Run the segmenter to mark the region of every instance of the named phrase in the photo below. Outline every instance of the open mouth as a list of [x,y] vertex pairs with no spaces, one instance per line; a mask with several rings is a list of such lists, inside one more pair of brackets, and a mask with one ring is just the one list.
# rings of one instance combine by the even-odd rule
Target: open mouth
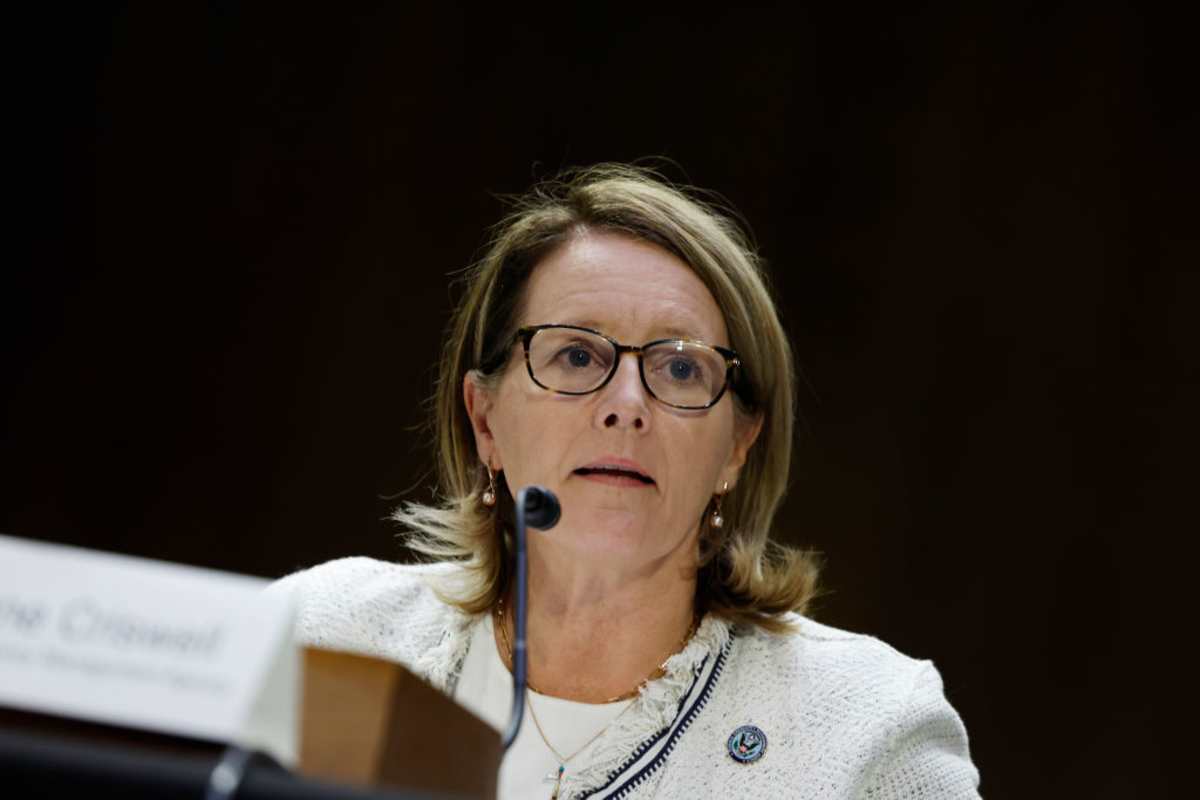
[[582,467],[573,471],[575,474],[587,477],[591,476],[630,480],[646,485],[654,485],[655,481],[647,475],[627,468],[607,466]]

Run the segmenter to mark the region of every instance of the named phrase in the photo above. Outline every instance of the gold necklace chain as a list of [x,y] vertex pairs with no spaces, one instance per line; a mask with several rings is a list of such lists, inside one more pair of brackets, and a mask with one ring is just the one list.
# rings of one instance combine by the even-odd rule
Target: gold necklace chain
[[[583,752],[596,741],[635,704],[631,702],[580,747],[565,758],[550,742],[537,716],[531,697],[526,695],[526,705],[541,740],[560,763],[554,777],[554,787],[550,800],[558,800],[566,764]],[[498,601],[494,614],[495,625],[499,626],[507,657],[507,665],[510,670],[514,667],[513,646],[508,634],[503,596]],[[631,691],[606,701],[605,704],[630,699],[637,695],[643,685],[665,673],[666,661],[670,658],[670,654],[659,667]],[[676,651],[680,651],[694,635],[699,626],[700,616],[694,613],[692,622]],[[535,693],[543,695],[527,679],[526,686]]]
[[[675,649],[663,661],[658,667],[632,689],[626,692],[603,701],[605,704],[633,698],[637,696],[645,684],[664,675],[666,670],[666,664],[670,657],[684,648],[689,640],[694,636],[699,627],[700,617],[699,613],[694,613],[691,625]],[[506,665],[511,671],[514,667],[513,646],[508,634],[504,600],[503,595],[498,600],[494,613],[495,624],[499,627],[504,643],[507,659]],[[537,689],[527,678],[526,683],[529,689],[540,694],[547,694]]]
[[630,702],[624,708],[583,745],[574,752],[568,756],[563,756],[549,741],[536,714],[531,698],[527,697],[526,702],[532,719],[538,732],[544,743],[563,767],[598,739],[632,707],[634,703]]

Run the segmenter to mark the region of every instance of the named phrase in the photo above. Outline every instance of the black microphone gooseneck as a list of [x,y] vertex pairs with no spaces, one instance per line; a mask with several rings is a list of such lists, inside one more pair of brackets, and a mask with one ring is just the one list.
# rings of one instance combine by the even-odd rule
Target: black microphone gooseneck
[[551,528],[558,522],[561,515],[560,503],[553,493],[542,487],[533,485],[520,489],[516,499],[516,533],[514,612],[514,640],[512,656],[513,668],[513,704],[508,726],[501,742],[505,752],[515,740],[522,721],[525,702],[527,667],[526,632],[527,574],[526,524],[545,531]]

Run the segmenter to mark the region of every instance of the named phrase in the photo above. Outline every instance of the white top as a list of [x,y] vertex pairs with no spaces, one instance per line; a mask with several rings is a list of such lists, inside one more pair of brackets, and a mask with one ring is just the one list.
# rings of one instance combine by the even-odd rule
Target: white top
[[[617,719],[564,776],[559,798],[578,800],[695,800],[712,797],[742,797],[763,800],[977,800],[979,776],[970,758],[965,728],[944,694],[940,677],[931,662],[912,659],[871,637],[834,629],[798,615],[786,615],[793,632],[775,635],[757,628],[734,626],[710,614],[704,618],[689,644],[665,663],[665,675],[646,684],[627,712]],[[434,589],[462,578],[464,569],[458,564],[403,565],[363,558],[333,561],[280,580],[270,591],[294,593],[298,607],[297,637],[305,643],[395,660],[454,697],[471,649],[478,654],[496,649],[469,647],[488,615],[468,615],[443,601]],[[739,734],[752,725],[767,739],[757,757],[744,764],[733,757]],[[507,720],[507,701],[501,700],[505,710],[495,718],[500,726]],[[525,797],[550,797],[546,790]]]
[[[497,650],[491,616],[486,616],[473,629],[468,650],[454,695],[458,702],[501,732],[507,727],[512,705],[512,676],[502,661]],[[631,700],[601,704],[574,702],[529,691],[528,703],[534,706],[538,720],[548,740],[560,754],[570,759],[565,765],[564,778],[576,768],[588,762],[595,743],[587,743],[629,707]],[[498,782],[498,800],[511,800],[550,797],[554,789],[560,763],[540,736],[527,704],[521,727],[502,764]]]

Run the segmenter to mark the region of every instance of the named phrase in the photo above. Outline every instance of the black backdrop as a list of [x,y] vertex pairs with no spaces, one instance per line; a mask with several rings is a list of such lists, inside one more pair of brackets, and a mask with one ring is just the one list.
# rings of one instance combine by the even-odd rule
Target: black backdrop
[[644,5],[472,9],[448,1],[419,10],[384,4],[366,11],[225,5],[58,8],[9,18],[10,254],[4,269],[2,532],[270,576],[347,553],[402,558],[386,496],[429,497],[430,479],[421,420],[452,295],[447,276],[470,262],[507,194],[564,165],[667,155],[672,176],[717,190],[746,215],[770,264],[806,381],[801,438],[780,535],[825,553],[827,592],[816,612],[825,622],[874,634],[939,666],[969,729],[988,797],[1118,797],[1167,795],[1175,734],[1168,706],[1184,693],[1186,630],[1177,612],[1190,577],[1188,495],[1196,384],[1196,120],[1187,28],[1116,5],[998,2],[937,10],[870,12],[865,7],[667,12]]

